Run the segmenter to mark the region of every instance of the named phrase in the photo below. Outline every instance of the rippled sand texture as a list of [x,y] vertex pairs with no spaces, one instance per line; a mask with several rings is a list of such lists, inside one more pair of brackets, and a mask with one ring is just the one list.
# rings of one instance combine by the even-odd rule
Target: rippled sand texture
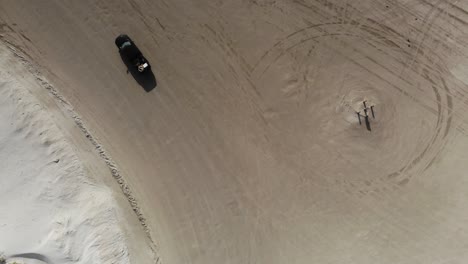
[[[137,199],[156,243],[163,263],[460,263],[468,261],[467,194],[467,131],[466,96],[468,92],[466,45],[468,38],[468,5],[462,1],[417,0],[391,1],[296,0],[292,1],[249,0],[235,1],[155,1],[134,0],[130,1],[0,1],[1,34],[38,64],[54,85],[60,84],[60,90],[116,163]],[[112,41],[120,33],[128,33],[152,64],[158,86],[148,94],[127,72]],[[376,119],[370,118],[371,131],[359,124],[356,112],[363,110],[363,100],[374,107]]]

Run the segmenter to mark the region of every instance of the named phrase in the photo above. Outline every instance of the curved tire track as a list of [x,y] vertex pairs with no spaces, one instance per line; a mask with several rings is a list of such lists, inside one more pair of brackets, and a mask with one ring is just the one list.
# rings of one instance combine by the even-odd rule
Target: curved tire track
[[[419,174],[427,170],[443,149],[446,143],[446,139],[450,131],[452,121],[453,105],[451,94],[441,71],[427,71],[428,64],[423,62],[424,58],[418,59],[419,50],[424,47],[424,40],[420,43],[416,55],[411,56],[409,52],[401,47],[396,43],[404,43],[405,39],[403,35],[394,30],[375,21],[368,20],[369,23],[358,26],[358,22],[352,21],[356,29],[352,34],[344,28],[341,22],[319,24],[300,29],[288,35],[283,39],[277,42],[261,56],[260,60],[255,65],[251,77],[253,82],[259,82],[270,68],[282,57],[299,46],[309,41],[314,41],[318,43],[329,37],[340,38],[359,38],[375,47],[381,47],[380,51],[384,52],[389,48],[396,50],[405,57],[410,57],[410,66],[403,60],[393,57],[399,64],[406,65],[405,69],[411,66],[411,74],[418,74],[431,82],[434,99],[435,111],[437,120],[432,135],[424,148],[407,162],[393,172],[379,177],[367,184],[366,190],[357,190],[366,192],[370,190],[378,188],[381,183],[392,181],[397,187],[406,184],[414,175]],[[426,106],[421,100],[398,87],[394,87],[401,93],[427,109],[433,109],[433,105]],[[427,23],[426,36],[431,26],[440,13]],[[397,71],[390,73],[406,82]],[[423,74],[419,73],[413,68],[423,69]],[[434,7],[429,15],[437,9]],[[390,69],[383,67],[389,71]]]

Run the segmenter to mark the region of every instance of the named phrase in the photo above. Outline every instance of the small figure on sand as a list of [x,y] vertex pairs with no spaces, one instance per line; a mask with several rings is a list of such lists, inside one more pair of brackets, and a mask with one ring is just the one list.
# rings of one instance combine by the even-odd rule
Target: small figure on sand
[[[367,106],[366,101],[363,101],[363,105],[364,107],[362,111],[356,112],[359,122],[360,126],[362,124],[361,120],[361,116],[364,117],[367,130],[370,131],[371,131],[371,129],[368,112],[370,111],[372,115],[373,119],[375,119],[375,115],[373,107],[375,105]],[[363,114],[360,113],[363,112]]]

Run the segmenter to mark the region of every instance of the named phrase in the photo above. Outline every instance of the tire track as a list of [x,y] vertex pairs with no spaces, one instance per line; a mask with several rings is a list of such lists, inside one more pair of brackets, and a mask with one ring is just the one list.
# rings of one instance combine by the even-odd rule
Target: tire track
[[[368,20],[371,24],[364,24],[357,29],[361,33],[350,34],[343,30],[343,24],[339,22],[319,24],[300,29],[288,35],[283,39],[277,42],[261,56],[260,60],[255,64],[253,72],[251,76],[254,82],[260,81],[265,73],[283,56],[292,50],[309,41],[314,41],[318,43],[327,37],[344,38],[360,38],[367,39],[366,32],[370,35],[368,43],[376,47],[382,46],[382,52],[390,48],[397,49],[402,55],[407,57],[411,54],[398,45],[392,38],[386,36],[389,34],[397,38],[404,39],[403,35],[388,27],[380,25],[376,21]],[[446,143],[446,139],[450,131],[452,120],[451,116],[453,113],[453,101],[448,87],[441,72],[431,71],[427,70],[427,65],[416,56],[412,56],[411,60],[413,64],[417,64],[419,68],[424,68],[423,77],[433,83],[432,90],[434,97],[435,111],[437,120],[432,135],[424,148],[420,153],[415,155],[402,167],[367,184],[369,189],[377,189],[381,183],[390,180],[398,187],[408,183],[411,177],[427,169],[433,161],[442,150]],[[397,72],[393,72],[378,61],[368,56],[367,59],[378,65],[393,75],[405,82],[411,87],[414,85],[410,83]],[[392,85],[397,90],[423,107],[425,104],[414,96],[396,86]],[[393,57],[399,64],[404,65],[404,60]],[[425,42],[420,42],[417,53],[418,55]],[[428,24],[428,29],[437,17],[435,17]],[[412,74],[418,73],[415,69],[411,69]],[[432,109],[432,106],[424,106],[428,110]],[[440,93],[439,87],[442,87],[443,94]],[[357,25],[357,22],[353,21],[350,23]],[[381,79],[388,82],[383,76]]]
[[[432,26],[438,18],[443,12],[443,9],[438,8],[438,6],[442,3],[446,1],[444,0],[439,0],[435,5],[431,5],[432,7],[428,13],[424,16],[423,21],[425,21],[422,27],[421,31],[423,35],[422,38],[418,44],[417,43],[415,54],[410,60],[410,61],[405,68],[403,68],[400,74],[401,75],[406,72],[407,68],[412,68],[421,50],[421,48],[424,43],[427,39],[429,35],[429,31],[432,27]],[[433,13],[436,13],[433,18],[429,18],[431,17]]]

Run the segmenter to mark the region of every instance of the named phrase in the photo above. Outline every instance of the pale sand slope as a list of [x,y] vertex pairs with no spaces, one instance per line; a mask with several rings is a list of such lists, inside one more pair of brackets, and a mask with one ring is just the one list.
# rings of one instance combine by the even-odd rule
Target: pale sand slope
[[[3,35],[35,60],[82,117],[119,166],[137,197],[160,248],[163,263],[173,264],[202,263],[464,263],[468,261],[467,165],[466,98],[468,93],[467,78],[468,5],[463,1],[411,0],[400,1],[364,0],[226,1],[199,0],[63,1],[2,0],[0,4]],[[159,88],[146,94],[125,71],[113,41],[122,32],[130,34],[154,66]],[[377,116],[371,134],[358,124],[354,111],[365,98],[375,103]]]
[[[29,89],[43,89],[35,77],[25,69],[25,65],[4,46],[0,46],[0,202],[0,257],[5,258],[7,263],[129,263],[134,257],[129,256],[132,242],[126,235],[128,229],[126,220],[123,220],[125,210],[121,210],[110,188],[105,186],[97,179],[91,178],[76,153],[80,146],[72,146],[52,120],[51,115],[43,105],[29,93]],[[139,252],[143,255],[144,248]]]
[[3,62],[0,77],[0,158],[1,162],[0,171],[0,249],[7,257],[31,252],[42,255],[52,263],[129,263],[127,251],[123,234],[118,225],[118,209],[109,189],[99,185],[86,175],[71,146],[65,141],[44,110],[16,80],[22,77],[17,73],[6,73],[8,66]]

